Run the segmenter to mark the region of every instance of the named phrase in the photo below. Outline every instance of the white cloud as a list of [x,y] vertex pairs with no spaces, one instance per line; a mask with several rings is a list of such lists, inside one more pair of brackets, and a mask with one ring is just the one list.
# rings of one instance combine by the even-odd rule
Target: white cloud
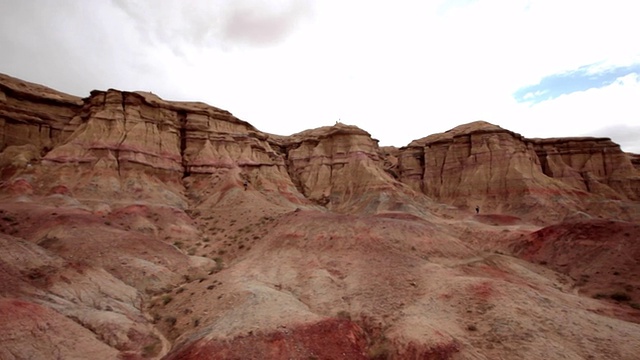
[[517,89],[537,83],[545,76],[571,71],[588,64],[599,64],[590,70],[595,72],[640,63],[640,46],[636,38],[640,28],[634,2],[614,0],[608,2],[533,0],[422,1],[410,0],[399,2],[353,0],[348,2],[316,1],[217,0],[202,2],[131,0],[114,0],[110,2],[68,1],[63,3],[31,0],[3,4],[0,0],[0,71],[82,96],[92,89],[114,87],[129,90],[150,90],[167,99],[198,100],[226,109],[264,131],[287,135],[308,128],[333,124],[338,118],[367,130],[383,144],[401,146],[417,138],[478,119],[489,121],[531,137],[582,135],[611,124],[638,124],[638,78],[625,78],[603,88],[574,93],[534,105],[517,104],[512,95]]
[[551,100],[535,104],[518,104],[514,102],[501,113],[495,115],[496,122],[505,127],[529,137],[581,136],[585,135],[598,136],[611,136],[614,141],[620,143],[625,151],[638,151],[640,143],[634,145],[627,141],[623,143],[622,139],[618,139],[617,134],[599,133],[600,129],[610,126],[636,125],[640,124],[640,112],[637,105],[637,101],[640,97],[640,76],[636,74],[631,74],[620,78],[608,86],[563,95]]

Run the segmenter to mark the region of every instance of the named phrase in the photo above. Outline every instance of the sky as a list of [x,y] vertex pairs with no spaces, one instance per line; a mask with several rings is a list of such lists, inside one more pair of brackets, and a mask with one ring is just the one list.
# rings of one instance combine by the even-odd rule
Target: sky
[[629,0],[404,0],[393,1],[357,0],[0,0],[0,72],[85,98],[92,89],[148,90],[167,100],[201,101],[229,111],[264,132],[286,135],[339,122],[360,127],[380,141],[380,145],[404,146],[413,140],[477,120],[487,121],[528,137],[600,136],[613,138],[626,151],[640,153],[640,2]]

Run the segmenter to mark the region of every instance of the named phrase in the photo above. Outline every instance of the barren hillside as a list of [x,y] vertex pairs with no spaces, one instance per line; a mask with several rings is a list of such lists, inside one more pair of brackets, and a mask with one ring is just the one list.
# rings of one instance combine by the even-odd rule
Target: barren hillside
[[401,148],[380,148],[366,131],[342,123],[282,137],[264,133],[224,110],[200,103],[166,101],[146,92],[94,91],[84,100],[0,74],[0,359],[637,359],[640,352],[640,290],[638,260],[640,248],[640,176],[636,159],[607,138],[530,139],[482,120],[416,140]]

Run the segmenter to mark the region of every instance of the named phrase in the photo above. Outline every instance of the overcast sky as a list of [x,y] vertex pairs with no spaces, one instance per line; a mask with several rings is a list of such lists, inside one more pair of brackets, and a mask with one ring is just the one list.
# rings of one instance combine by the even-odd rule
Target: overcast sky
[[363,128],[384,145],[404,146],[415,139],[476,120],[485,120],[528,137],[549,137],[590,135],[611,137],[627,151],[640,152],[640,2],[633,0],[427,0],[321,0],[0,0],[0,72],[80,96],[87,96],[92,89],[149,90],[168,100],[198,100],[227,110],[265,132],[286,135],[340,121]]

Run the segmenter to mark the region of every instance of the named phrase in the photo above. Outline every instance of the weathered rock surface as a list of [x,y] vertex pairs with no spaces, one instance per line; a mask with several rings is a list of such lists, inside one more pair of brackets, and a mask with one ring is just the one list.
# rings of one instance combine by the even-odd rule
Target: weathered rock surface
[[8,146],[33,144],[38,150],[49,149],[58,144],[74,131],[79,119],[75,118],[82,105],[82,99],[56,91],[43,86],[16,79],[0,73],[0,149],[4,150]]
[[[166,101],[145,92],[95,91],[83,100],[3,75],[0,79],[0,315],[0,358],[200,359],[261,358],[463,359],[586,358],[636,359],[640,343],[636,288],[637,265],[619,256],[638,252],[633,239],[640,216],[636,162],[608,138],[529,139],[486,122],[473,123],[420,139],[403,148],[380,148],[366,131],[343,123],[282,137],[264,133],[226,111],[201,103]],[[616,291],[603,285],[614,282],[632,297],[622,302],[592,299],[600,291]],[[537,224],[562,220],[566,222],[542,229]],[[595,264],[573,265],[584,257]],[[587,273],[592,287],[580,283]],[[472,214],[474,206],[481,205],[481,214]],[[602,238],[611,229],[612,242]]]
[[640,282],[636,276],[640,271],[640,265],[636,259],[640,258],[640,248],[634,245],[640,235],[640,224],[627,222],[596,219],[582,219],[549,226],[513,241],[513,253],[531,262],[543,262],[555,270],[569,275],[578,281],[576,285],[580,291],[591,296],[616,298],[616,294],[628,296],[619,300],[625,302],[640,296]]
[[582,209],[586,206],[581,199],[593,195],[610,199],[627,199],[636,200],[640,198],[640,177],[627,155],[618,146],[606,138],[526,139],[520,135],[483,121],[479,121],[457,127],[444,133],[431,135],[415,141],[398,151],[398,179],[433,198],[467,208],[478,206],[487,210],[524,214],[531,211],[533,207],[544,207],[562,217],[569,210]]
[[[433,199],[465,208],[480,206],[485,210],[511,212],[521,216],[531,212],[532,208],[558,203],[546,219],[558,219],[573,211],[586,211],[589,206],[583,200],[588,193],[609,199],[625,199],[636,200],[640,198],[640,177],[628,155],[621,152],[619,146],[604,138],[529,139],[486,122],[475,122],[417,140],[402,149],[379,149],[375,140],[363,130],[342,124],[307,131],[287,137],[275,136],[261,132],[225,111],[205,104],[165,101],[152,94],[143,92],[95,91],[85,101],[33,84],[4,76],[1,80],[5,100],[0,105],[6,138],[0,147],[9,151],[4,157],[16,165],[40,160],[31,151],[18,154],[13,146],[33,146],[42,153],[43,174],[53,186],[65,186],[77,196],[90,197],[95,195],[141,199],[170,198],[173,205],[185,208],[187,203],[183,179],[191,176],[198,192],[223,178],[225,186],[240,187],[246,181],[255,189],[279,194],[293,205],[315,203],[336,211],[358,211],[373,212],[395,209],[414,198],[409,189],[422,193]],[[41,187],[31,185],[37,194]],[[3,171],[14,174],[12,168]]]
[[543,172],[554,179],[559,179],[574,188],[614,199],[618,198],[636,200],[640,200],[640,175],[628,155],[622,152],[619,146],[607,138],[559,138],[557,139],[533,139],[534,147],[541,163]]
[[627,154],[630,158],[632,165],[637,169],[635,170],[640,170],[640,154],[636,154],[628,153]]

